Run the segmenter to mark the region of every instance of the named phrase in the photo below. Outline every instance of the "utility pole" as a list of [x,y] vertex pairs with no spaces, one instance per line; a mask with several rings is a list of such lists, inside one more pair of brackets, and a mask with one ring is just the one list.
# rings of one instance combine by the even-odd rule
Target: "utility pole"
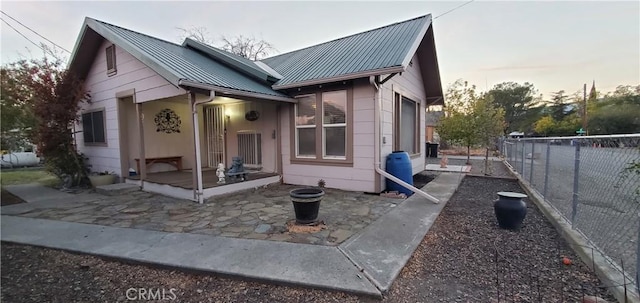
[[586,82],[584,85],[583,99],[582,114],[582,128],[586,133],[586,135],[588,135],[587,124],[587,94],[586,92],[587,86]]

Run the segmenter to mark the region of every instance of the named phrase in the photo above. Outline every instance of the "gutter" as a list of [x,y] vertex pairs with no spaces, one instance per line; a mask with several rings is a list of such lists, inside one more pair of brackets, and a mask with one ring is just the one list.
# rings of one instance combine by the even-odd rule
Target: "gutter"
[[331,82],[336,82],[355,79],[360,78],[372,77],[377,76],[382,74],[386,74],[399,73],[404,72],[406,67],[401,65],[402,66],[397,66],[367,71],[348,74],[336,77],[322,78],[309,80],[287,84],[281,85],[274,84],[272,87],[275,90],[281,90],[286,89],[304,87],[302,86],[320,85],[325,84]]
[[255,98],[268,100],[281,101],[293,103],[297,103],[297,99],[288,97],[283,97],[252,92],[222,87],[219,86],[201,83],[185,79],[179,79],[178,82],[178,86],[184,86],[196,88],[213,91],[216,91],[223,94],[230,94],[239,96]]
[[436,198],[406,182],[388,173],[381,168],[381,147],[380,143],[381,129],[381,118],[382,88],[379,84],[379,76],[371,76],[369,79],[370,83],[376,88],[374,107],[374,166],[375,172],[389,179],[436,204],[440,203],[439,199]]

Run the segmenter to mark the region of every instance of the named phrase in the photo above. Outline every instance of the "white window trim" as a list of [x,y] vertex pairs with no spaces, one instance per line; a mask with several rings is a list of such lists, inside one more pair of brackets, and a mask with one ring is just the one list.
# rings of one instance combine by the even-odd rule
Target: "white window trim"
[[[300,155],[299,148],[300,147],[299,142],[299,134],[298,129],[306,129],[311,128],[315,129],[317,126],[317,124],[309,125],[297,125],[298,109],[298,103],[294,107],[294,113],[295,143],[294,141],[295,146],[296,158],[311,159],[316,159],[315,151],[313,155]],[[297,96],[295,97],[300,99],[307,97],[312,97],[310,96],[316,97],[316,94],[308,94],[304,95]],[[317,105],[317,100],[315,100],[315,101]],[[317,120],[317,116],[315,119]],[[314,138],[314,142],[316,141]]]
[[[105,49],[105,53],[107,69],[107,75],[110,76],[114,75],[117,73],[116,48],[115,44],[112,44]],[[110,46],[112,48],[111,57],[113,64],[113,68],[110,69],[108,65],[109,58],[110,54],[108,50],[109,50]]]

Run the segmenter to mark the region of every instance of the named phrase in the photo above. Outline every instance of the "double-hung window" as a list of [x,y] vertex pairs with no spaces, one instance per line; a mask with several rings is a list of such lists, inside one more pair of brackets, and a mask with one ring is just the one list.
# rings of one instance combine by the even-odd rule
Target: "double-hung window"
[[398,93],[394,93],[395,122],[394,125],[395,132],[394,141],[394,149],[405,151],[411,155],[420,154],[420,103],[412,100]]
[[316,94],[312,95],[307,95],[298,98],[298,102],[295,108],[295,122],[296,154],[297,158],[315,158],[316,152]]
[[344,164],[350,164],[351,153],[349,148],[351,115],[350,109],[350,90],[333,90],[298,96],[294,111],[294,142],[292,150],[296,155],[291,160],[309,163],[317,162],[322,163],[331,162],[337,165]]
[[323,124],[322,122],[323,140],[323,158],[346,159],[346,135],[347,93],[343,89],[342,91],[327,92],[322,94]]

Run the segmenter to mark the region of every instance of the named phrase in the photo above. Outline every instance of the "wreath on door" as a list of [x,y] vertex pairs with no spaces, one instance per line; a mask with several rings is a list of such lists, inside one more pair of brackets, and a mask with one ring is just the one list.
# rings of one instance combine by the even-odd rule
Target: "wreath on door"
[[247,112],[246,111],[245,118],[246,120],[251,121],[255,121],[259,119],[260,115],[261,114],[257,111],[255,110],[251,110]]
[[154,121],[156,125],[156,132],[162,132],[170,134],[171,133],[180,133],[181,120],[179,116],[172,110],[167,108],[162,110],[155,115]]

